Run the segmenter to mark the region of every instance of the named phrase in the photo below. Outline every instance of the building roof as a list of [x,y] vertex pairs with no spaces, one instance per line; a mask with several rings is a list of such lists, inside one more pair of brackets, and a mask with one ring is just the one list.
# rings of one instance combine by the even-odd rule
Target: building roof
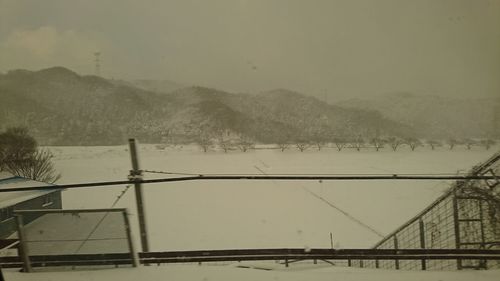
[[[0,208],[3,208],[15,205],[21,202],[29,200],[38,197],[60,190],[55,188],[50,190],[21,191],[9,192],[0,192]],[[43,186],[56,186],[51,184],[28,179],[5,172],[0,172],[0,189],[4,189],[24,187]]]

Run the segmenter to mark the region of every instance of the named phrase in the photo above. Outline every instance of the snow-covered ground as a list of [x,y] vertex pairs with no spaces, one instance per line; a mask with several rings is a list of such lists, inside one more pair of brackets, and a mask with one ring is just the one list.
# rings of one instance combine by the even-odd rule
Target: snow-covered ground
[[[310,190],[381,232],[386,234],[410,218],[440,195],[452,183],[443,181],[367,181],[363,182],[341,181],[289,181],[197,181],[144,185],[144,191],[151,248],[155,251],[209,249],[302,247],[330,248],[330,233],[332,233],[337,247],[352,248],[365,248],[371,246],[381,238],[310,194]],[[449,173],[464,172],[492,155],[495,150],[436,150],[423,149],[414,152],[404,149],[397,152],[387,151],[337,151],[330,149],[320,152],[311,150],[302,153],[297,151],[257,150],[244,153],[234,151],[229,153],[215,152],[203,153],[191,146],[159,150],[152,145],[142,145],[140,149],[141,169],[186,173],[311,174],[353,174]],[[225,265],[169,265],[132,268],[57,271],[26,274],[11,270],[3,270],[7,281],[112,280],[289,280],[382,280],[386,281],[395,280],[498,280],[499,271],[412,272],[336,267],[323,263],[318,265],[294,263],[288,268],[273,262],[250,262]],[[131,164],[127,146],[109,147],[50,147],[57,167],[63,176],[59,183],[70,183],[126,179]],[[63,194],[63,208],[109,208],[126,186],[66,190]],[[132,223],[136,225],[134,194],[131,188],[115,206],[130,208]],[[148,178],[168,176],[160,174],[146,174]],[[137,226],[132,230],[137,239]]]
[[[451,183],[444,181],[367,181],[363,182],[343,181],[202,181],[144,185],[146,212],[151,248],[156,251],[176,250],[250,248],[312,247],[318,248],[330,247],[330,231],[337,246],[348,248],[365,248],[371,246],[381,238],[355,222],[310,194],[308,190],[314,192],[380,232],[387,234],[413,216],[440,195]],[[469,151],[460,148],[450,151],[443,148],[434,152],[425,147],[412,151],[404,148],[395,152],[388,150],[377,152],[370,150],[360,151],[327,149],[319,152],[312,149],[302,153],[294,149],[283,152],[276,150],[253,150],[245,153],[237,151],[202,153],[198,147],[189,146],[159,150],[153,145],[140,145],[141,169],[186,173],[249,173],[254,174],[303,173],[338,174],[449,173],[464,172],[492,155],[495,150],[487,151],[479,148]],[[110,147],[51,147],[57,168],[63,174],[60,183],[68,183],[125,179],[131,166],[127,145]],[[70,190],[63,192],[63,208],[108,208],[125,187],[119,186]],[[130,208],[132,223],[136,225],[134,193],[131,188],[116,206]],[[148,178],[168,176],[159,174],[146,174]],[[133,231],[137,239],[137,227]]]
[[329,281],[333,280],[352,281],[467,281],[473,280],[478,281],[496,281],[500,275],[500,270],[480,271],[430,272],[422,271],[394,271],[378,269],[365,269],[341,267],[291,267],[287,269],[283,267],[270,271],[254,269],[238,268],[234,265],[223,266],[169,265],[167,266],[152,266],[148,267],[92,270],[84,270],[49,272],[21,273],[8,270],[4,273],[7,281],[98,281],[162,281],[166,280],[185,281],[235,280],[244,281],[274,281],[278,280],[289,281]]

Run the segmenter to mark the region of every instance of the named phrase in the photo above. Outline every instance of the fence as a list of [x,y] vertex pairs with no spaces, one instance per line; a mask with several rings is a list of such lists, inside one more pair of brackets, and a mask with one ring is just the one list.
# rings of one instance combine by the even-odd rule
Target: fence
[[[459,181],[445,194],[439,198],[422,212],[375,245],[374,249],[500,249],[500,191],[499,178],[495,176],[500,174],[500,152],[487,161],[480,165],[473,168],[469,175],[493,175],[493,179],[487,180],[477,180]],[[352,261],[352,266],[375,268],[413,270],[447,270],[471,268],[476,269],[489,269],[500,268],[499,260],[471,259],[442,260],[424,258],[420,260],[388,260]]]
[[[128,258],[128,263],[136,265],[135,253],[131,236],[129,221],[126,209],[80,209],[76,210],[28,210],[16,211],[15,215],[17,223],[19,240],[19,252],[24,264],[24,271],[31,272],[31,258],[41,263],[40,256],[45,256],[47,261],[51,260],[50,256],[95,255],[114,253],[124,253]],[[26,225],[22,222],[36,216],[37,219]]]
[[[350,266],[393,269],[420,270],[441,270],[470,268],[479,269],[500,268],[500,191],[499,179],[496,175],[500,174],[500,152],[490,159],[472,170],[467,179],[457,176],[458,181],[451,189],[422,212],[381,241],[372,249],[352,249],[348,250],[314,249],[305,252],[304,249],[273,249],[171,252],[151,252],[139,253],[141,263],[150,263],[207,262],[256,260],[284,260],[286,265],[295,260],[346,260]],[[111,264],[130,264],[137,265],[138,261],[135,257],[126,209],[98,209],[96,210],[60,210],[16,211],[16,217],[20,242],[20,257],[12,257],[0,258],[0,265],[7,267],[23,266],[25,271],[30,271],[32,266],[96,265]],[[313,179],[344,180],[404,179],[409,180],[435,179],[439,177],[405,176],[323,176],[200,176],[147,180],[139,180],[138,183],[147,183],[192,180],[232,180],[237,179],[260,180],[309,180]],[[70,188],[121,184],[122,182],[72,184],[63,187]],[[38,218],[25,226],[23,221],[29,221],[33,216]],[[22,190],[30,190],[38,187],[29,187]],[[53,222],[52,226],[43,220]]]

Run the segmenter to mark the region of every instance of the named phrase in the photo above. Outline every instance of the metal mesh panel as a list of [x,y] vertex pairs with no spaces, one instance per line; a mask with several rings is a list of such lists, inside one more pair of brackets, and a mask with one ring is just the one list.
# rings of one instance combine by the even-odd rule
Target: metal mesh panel
[[[125,260],[124,264],[128,264],[127,257],[130,257],[130,263],[134,266],[138,265],[134,251],[126,209],[93,209],[63,210],[22,210],[15,213],[20,243],[19,249],[25,271],[30,272],[33,266],[41,267],[63,265],[107,265],[111,259],[110,255],[116,255],[125,254]],[[94,262],[86,262],[87,258],[96,255],[103,258]],[[32,265],[31,259],[35,260]],[[24,221],[29,222],[24,225]]]
[[106,212],[84,213],[73,212],[75,213],[49,213],[41,216],[32,222],[25,226],[25,241],[23,241],[29,254],[35,255],[85,254],[106,253],[123,253],[129,252],[128,241],[122,212]]
[[[449,196],[442,201],[422,216],[422,219],[424,227],[424,240],[425,248],[430,249],[452,249],[456,248],[455,231],[454,227],[453,206],[453,197]],[[426,269],[431,270],[452,270],[457,269],[457,263],[453,260],[426,260]]]
[[[378,262],[379,268],[386,269],[394,269],[395,267],[395,263],[397,262],[390,260],[381,260]],[[394,249],[395,244],[393,239],[389,239],[380,245],[378,248],[383,249]]]
[[[439,199],[425,211],[384,240],[375,248],[382,249],[417,249],[421,248],[430,249],[500,249],[500,186],[498,178],[489,180],[476,180],[465,182],[457,182],[454,191]],[[420,260],[384,261],[364,261],[365,267],[391,269],[418,270],[422,269],[431,270],[450,270],[471,268],[476,269],[491,269],[500,268],[500,261],[468,260],[428,260],[424,263]],[[473,169],[472,174],[484,174],[496,176],[500,176],[500,158],[498,153],[489,160]]]

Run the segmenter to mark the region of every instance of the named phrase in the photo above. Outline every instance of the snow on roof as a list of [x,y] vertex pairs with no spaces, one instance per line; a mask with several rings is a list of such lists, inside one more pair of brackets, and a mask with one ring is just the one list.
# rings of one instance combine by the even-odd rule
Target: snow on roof
[[[15,205],[21,202],[29,200],[58,190],[60,189],[55,189],[51,190],[46,190],[26,191],[4,192],[0,192],[0,208],[3,208]],[[5,172],[0,172],[0,189],[4,189],[24,187],[41,186],[53,186],[52,184],[36,181],[21,177],[13,175],[9,173]]]

